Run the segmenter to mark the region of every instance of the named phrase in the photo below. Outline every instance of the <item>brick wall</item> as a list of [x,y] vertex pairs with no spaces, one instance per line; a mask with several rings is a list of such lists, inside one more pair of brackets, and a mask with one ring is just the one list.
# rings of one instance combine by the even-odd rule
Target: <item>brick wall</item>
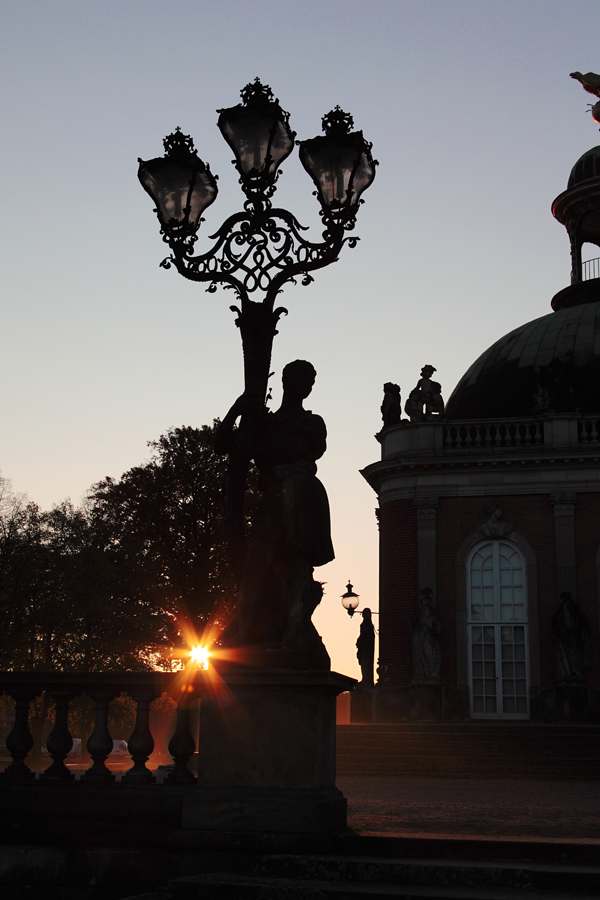
[[417,521],[412,499],[387,502],[381,507],[380,525],[380,677],[383,683],[397,687],[406,687],[412,682],[413,664],[408,618],[418,613],[417,531]]

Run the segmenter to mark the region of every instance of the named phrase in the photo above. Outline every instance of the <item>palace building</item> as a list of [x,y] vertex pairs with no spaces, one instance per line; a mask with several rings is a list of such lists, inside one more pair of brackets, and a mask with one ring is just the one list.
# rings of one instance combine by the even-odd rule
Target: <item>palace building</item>
[[431,367],[424,367],[421,380],[404,407],[409,419],[384,411],[380,460],[361,471],[379,498],[380,556],[380,654],[374,716],[381,722],[420,720],[464,721],[469,719],[600,722],[600,259],[582,262],[582,244],[600,245],[600,147],[594,147],[576,162],[565,190],[553,202],[552,213],[568,230],[572,261],[571,284],[554,295],[551,312],[510,332],[482,353],[462,377],[444,409]]

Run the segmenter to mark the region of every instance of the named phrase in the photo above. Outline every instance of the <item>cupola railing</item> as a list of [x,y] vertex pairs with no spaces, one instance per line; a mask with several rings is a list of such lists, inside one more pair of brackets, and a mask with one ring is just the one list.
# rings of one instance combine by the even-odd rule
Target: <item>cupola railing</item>
[[584,261],[582,264],[582,281],[586,281],[594,279],[600,278],[600,257]]

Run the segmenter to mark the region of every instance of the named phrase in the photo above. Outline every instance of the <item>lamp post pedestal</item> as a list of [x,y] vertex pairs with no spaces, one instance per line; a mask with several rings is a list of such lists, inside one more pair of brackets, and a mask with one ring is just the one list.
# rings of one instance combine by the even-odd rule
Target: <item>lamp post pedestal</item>
[[184,800],[182,828],[211,832],[241,832],[326,834],[342,831],[346,826],[346,800],[335,784],[336,695],[354,687],[355,680],[340,674],[313,670],[247,669],[234,665],[218,665],[217,670],[207,677],[201,692],[200,738],[198,756],[198,783]]

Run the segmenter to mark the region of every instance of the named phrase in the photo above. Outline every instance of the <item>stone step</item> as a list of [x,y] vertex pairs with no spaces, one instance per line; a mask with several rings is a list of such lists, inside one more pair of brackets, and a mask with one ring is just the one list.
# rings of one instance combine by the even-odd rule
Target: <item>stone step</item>
[[461,777],[481,776],[551,778],[569,777],[587,779],[600,778],[600,729],[596,726],[493,725],[474,723],[462,725],[397,723],[390,725],[359,725],[337,726],[337,770],[339,775],[441,775]]
[[472,737],[479,735],[486,736],[498,735],[502,737],[530,736],[542,737],[546,740],[552,737],[595,738],[600,737],[600,728],[596,725],[515,725],[507,721],[499,725],[478,724],[458,725],[449,725],[444,722],[438,722],[414,724],[406,722],[386,724],[369,723],[337,726],[338,737],[348,734],[363,734],[404,735],[414,734],[423,735],[462,735]]
[[570,742],[512,741],[474,741],[462,740],[458,741],[446,740],[442,742],[421,742],[410,740],[393,742],[386,740],[368,739],[361,738],[354,741],[346,739],[337,742],[338,749],[345,752],[358,750],[367,751],[384,750],[391,753],[405,753],[426,751],[430,754],[444,754],[450,751],[468,750],[496,754],[512,750],[524,755],[539,755],[540,749],[544,750],[544,755],[561,756],[571,756],[574,750],[580,751],[579,755],[600,760],[600,745],[591,742],[583,744],[577,741]]
[[193,875],[172,880],[166,888],[126,899],[133,900],[292,900],[372,900],[379,897],[420,898],[453,900],[530,900],[532,890],[540,900],[596,900],[600,894],[600,844],[567,842],[498,840],[477,838],[369,837],[339,835],[339,853],[259,853],[237,852],[201,853],[193,859],[198,871]]
[[[300,882],[296,880],[264,878],[223,874],[217,875],[194,876],[171,883],[169,894],[138,898],[134,900],[210,900],[376,900],[380,898],[400,898],[404,900],[485,900],[531,900],[531,892],[488,888],[398,885],[392,884],[334,884],[326,882]],[[571,892],[537,892],[538,900],[573,900],[574,895],[580,900],[597,900],[597,893],[575,895]]]

